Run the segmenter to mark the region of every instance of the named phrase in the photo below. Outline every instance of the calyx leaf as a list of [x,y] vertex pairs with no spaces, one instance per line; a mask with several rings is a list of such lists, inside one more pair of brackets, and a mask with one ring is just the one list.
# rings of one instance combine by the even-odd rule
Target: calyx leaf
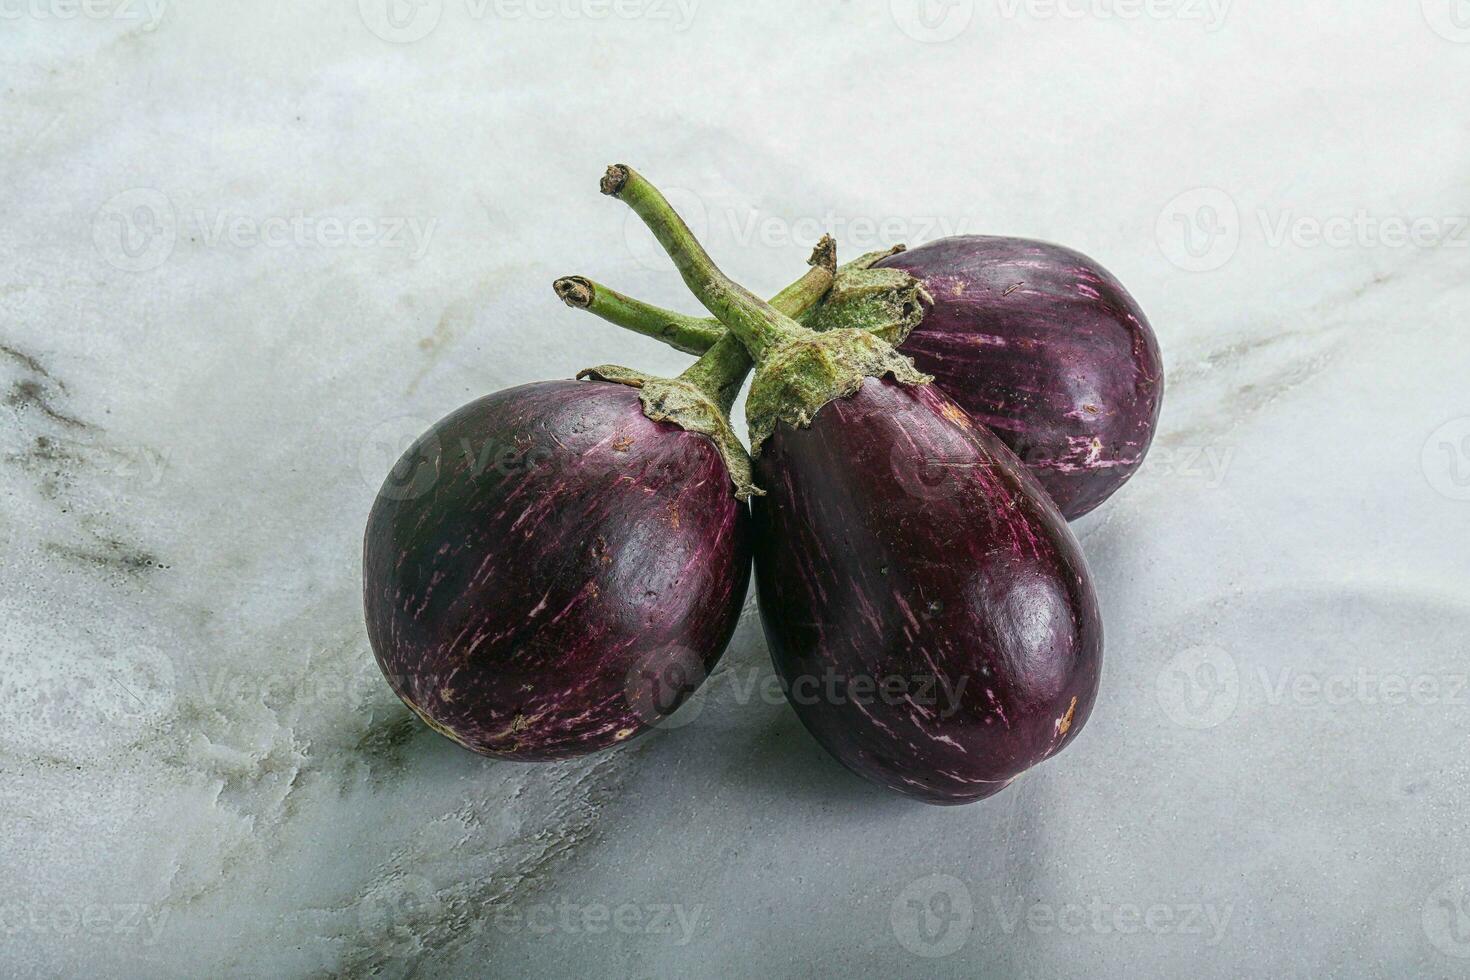
[[603,365],[578,372],[577,378],[621,384],[638,389],[645,416],[654,421],[668,421],[684,429],[711,438],[724,460],[738,500],[747,501],[752,496],[765,494],[754,483],[751,459],[730,423],[724,411],[697,386],[688,382],[654,376],[618,365]]

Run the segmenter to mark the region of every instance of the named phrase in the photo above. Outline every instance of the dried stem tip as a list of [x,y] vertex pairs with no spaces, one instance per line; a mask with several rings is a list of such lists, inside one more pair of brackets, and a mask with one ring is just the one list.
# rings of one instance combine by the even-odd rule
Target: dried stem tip
[[588,280],[581,277],[567,277],[556,280],[554,284],[554,290],[567,306],[579,309],[586,309],[590,307],[594,299],[595,291],[593,284]]
[[815,247],[807,263],[813,267],[827,269],[835,274],[837,267],[837,244],[831,235],[825,233]]
[[617,197],[622,191],[630,177],[630,170],[626,165],[616,164],[609,166],[600,184],[601,192],[606,195]]

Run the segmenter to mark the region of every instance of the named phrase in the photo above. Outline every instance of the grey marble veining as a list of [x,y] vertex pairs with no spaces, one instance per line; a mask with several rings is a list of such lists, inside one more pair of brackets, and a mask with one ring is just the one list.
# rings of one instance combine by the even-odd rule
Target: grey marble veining
[[[629,4],[364,0],[292,4],[18,1],[0,4],[0,561],[0,974],[131,976],[1457,976],[1470,969],[1470,862],[1464,730],[1470,711],[1470,327],[1470,20],[1460,0],[1378,5],[887,0],[868,4],[632,0]],[[533,767],[477,759],[417,724],[378,677],[360,618],[360,533],[375,489],[405,439],[478,394],[611,361],[672,373],[687,359],[562,308],[552,278],[583,273],[656,302],[692,308],[664,259],[596,179],[616,159],[658,180],[729,271],[761,291],[795,278],[814,238],[831,230],[849,256],[890,242],[978,231],[1058,240],[1096,256],[1130,287],[1158,329],[1171,387],[1152,460],[1120,496],[1076,526],[1102,592],[1108,641],[1103,693],[1083,738],[993,801],[941,811],[891,797],[849,776],[819,750],[775,690],[752,606],[717,674],[664,732],[581,762]]]

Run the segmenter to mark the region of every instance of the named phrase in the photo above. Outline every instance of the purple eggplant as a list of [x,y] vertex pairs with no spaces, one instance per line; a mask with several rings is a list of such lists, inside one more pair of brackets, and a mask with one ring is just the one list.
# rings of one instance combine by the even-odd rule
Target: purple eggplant
[[[732,635],[748,588],[751,548],[747,499],[753,492],[749,459],[730,426],[727,415],[752,362],[737,338],[722,337],[679,379],[659,379],[611,365],[581,373],[588,380],[533,383],[481,398],[440,421],[407,452],[386,480],[369,517],[364,547],[364,597],[369,636],[380,667],[398,696],[431,727],[477,753],[526,761],[560,760],[603,749],[641,735],[677,709],[713,669]],[[792,313],[808,309],[830,290],[834,272],[830,242],[823,242],[807,275],[774,300]],[[611,318],[612,297],[596,295],[586,280],[561,280],[556,289],[566,302]]]
[[377,499],[366,530],[365,601],[370,640],[381,668],[398,696],[430,726],[468,748],[487,755],[531,761],[568,758],[608,747],[639,735],[685,700],[716,664],[736,625],[748,583],[750,544],[746,506],[735,497],[724,459],[709,437],[648,418],[633,387],[599,381],[561,381],[524,385],[474,401],[440,422],[405,455]]
[[1118,280],[1086,255],[1054,244],[1004,237],[969,236],[949,238],[881,259],[874,268],[902,270],[920,279],[934,304],[900,348],[976,420],[989,428],[1025,462],[1069,520],[1085,515],[1113,495],[1139,468],[1150,446],[1160,414],[1164,385],[1160,348],[1142,310]]
[[1096,596],[1079,547],[1056,506],[1011,451],[879,336],[859,328],[810,331],[727,280],[652,185],[627,167],[613,167],[603,187],[633,207],[674,259],[692,292],[751,352],[758,364],[747,405],[757,477],[768,495],[755,501],[755,561],[761,616],[774,662],[798,716],[822,745],[849,769],[873,782],[930,803],[955,804],[984,799],[1076,738],[1094,707],[1101,667],[1102,631]]
[[1018,774],[1062,750],[1082,729],[1097,696],[1103,635],[1097,603],[1082,554],[1059,513],[1010,451],[934,385],[914,386],[869,378],[855,395],[828,403],[805,428],[778,425],[756,460],[756,475],[768,494],[754,502],[757,584],[762,617],[771,656],[802,722],[823,746],[847,767],[872,781],[927,802],[949,804],[976,801],[1002,790]]

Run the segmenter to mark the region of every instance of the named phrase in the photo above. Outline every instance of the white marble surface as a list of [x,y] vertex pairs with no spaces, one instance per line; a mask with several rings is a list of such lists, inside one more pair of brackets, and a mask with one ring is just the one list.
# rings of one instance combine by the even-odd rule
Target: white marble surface
[[[917,3],[427,0],[389,12],[380,1],[0,0],[0,564],[0,975],[179,976],[1458,976],[1470,969],[1470,845],[1465,807],[1470,696],[1470,226],[1470,8],[1463,2],[985,0]],[[478,394],[612,360],[672,372],[684,358],[564,310],[548,285],[576,272],[688,309],[676,279],[596,181],[618,159],[669,187],[729,270],[763,290],[792,278],[818,232],[833,230],[850,256],[883,240],[981,231],[1055,239],[1096,255],[1149,310],[1166,354],[1171,390],[1154,460],[1123,495],[1077,528],[1100,583],[1109,639],[1104,692],[1083,739],[1001,796],[965,809],[934,809],[883,795],[837,768],[761,685],[770,672],[753,610],[686,724],[586,762],[532,768],[477,759],[414,723],[376,674],[359,617],[359,537],[375,487],[401,439]]]

